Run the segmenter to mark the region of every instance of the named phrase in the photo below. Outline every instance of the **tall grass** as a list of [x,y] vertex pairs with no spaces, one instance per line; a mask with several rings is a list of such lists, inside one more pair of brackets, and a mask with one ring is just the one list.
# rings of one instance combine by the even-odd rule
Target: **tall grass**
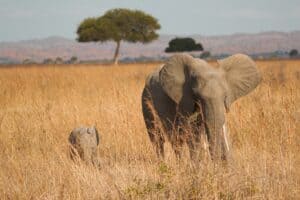
[[[145,78],[157,65],[149,64],[124,65],[117,67],[98,66],[44,67],[40,66],[4,68],[0,70],[0,199],[247,199],[300,199],[300,80],[300,61],[259,61],[258,64],[263,74],[263,82],[254,92],[234,103],[227,118],[232,146],[233,162],[226,168],[204,161],[195,166],[187,158],[177,163],[169,143],[166,147],[166,158],[164,162],[158,161],[145,129],[141,109],[141,95]],[[99,150],[101,165],[101,170],[82,164],[75,164],[68,158],[68,135],[73,128],[80,125],[96,125],[101,135]]]

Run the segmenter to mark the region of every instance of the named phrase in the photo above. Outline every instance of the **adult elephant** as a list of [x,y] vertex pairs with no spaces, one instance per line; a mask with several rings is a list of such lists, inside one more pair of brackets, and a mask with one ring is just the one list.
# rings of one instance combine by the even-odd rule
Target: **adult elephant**
[[156,152],[159,157],[164,157],[164,147],[165,137],[169,138],[176,155],[180,157],[182,145],[187,142],[190,150],[190,154],[193,159],[198,148],[201,135],[206,135],[208,142],[210,155],[213,160],[227,160],[229,151],[225,126],[225,112],[229,110],[230,105],[236,100],[252,91],[261,82],[261,76],[253,60],[246,55],[240,54],[236,54],[225,59],[218,61],[218,67],[212,67],[205,61],[200,59],[196,59],[187,54],[177,54],[173,56],[161,67],[148,76],[142,96],[142,104],[143,114],[148,133],[151,141],[156,148]]

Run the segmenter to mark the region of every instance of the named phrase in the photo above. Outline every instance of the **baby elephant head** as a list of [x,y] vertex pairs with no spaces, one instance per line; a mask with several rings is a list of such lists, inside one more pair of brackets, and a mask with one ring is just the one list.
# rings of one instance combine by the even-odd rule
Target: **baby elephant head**
[[99,166],[97,148],[99,144],[99,134],[96,128],[94,127],[80,127],[76,128],[71,132],[69,137],[69,141],[71,145],[70,155],[73,160],[74,160],[79,156],[82,160],[88,164],[91,163],[96,166]]
[[170,59],[162,68],[160,71],[159,78],[160,83],[163,89],[172,100],[175,101],[182,111],[191,112],[193,110],[195,103],[201,105],[204,118],[205,128],[208,139],[210,152],[213,159],[221,158],[226,159],[226,139],[222,133],[222,129],[225,122],[225,111],[228,112],[231,104],[240,97],[244,96],[254,89],[261,82],[261,76],[253,60],[246,55],[238,54],[231,56],[218,62],[218,67],[211,67],[206,61],[194,58],[186,54],[177,54]]

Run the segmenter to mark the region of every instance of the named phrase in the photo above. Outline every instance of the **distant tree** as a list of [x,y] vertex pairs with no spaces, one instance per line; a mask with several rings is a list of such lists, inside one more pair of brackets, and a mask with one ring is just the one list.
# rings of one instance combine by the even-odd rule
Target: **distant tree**
[[63,64],[64,62],[62,58],[61,57],[57,57],[55,60],[55,64]]
[[68,63],[73,64],[77,63],[78,62],[78,58],[76,56],[72,56],[68,62]]
[[24,59],[22,62],[22,64],[35,64],[35,63],[32,59],[26,58],[28,59]]
[[158,38],[158,33],[157,35],[156,30],[160,29],[160,25],[157,20],[152,16],[143,12],[144,11],[125,9],[114,9],[107,11],[104,15],[97,18],[88,18],[82,21],[77,30],[78,40],[80,42],[97,42],[112,41],[116,42],[116,47],[113,59],[113,61],[116,65],[118,62],[119,52],[121,41],[133,42],[134,43],[138,42],[147,43],[152,41]]
[[47,58],[43,60],[43,64],[54,64],[54,62],[51,58]]
[[299,54],[297,49],[293,49],[289,52],[289,56],[292,57],[297,57]]
[[211,57],[211,53],[208,51],[203,51],[200,56],[201,59],[205,59]]
[[203,49],[203,47],[201,43],[196,43],[194,39],[190,38],[174,38],[169,42],[169,46],[165,49],[165,52],[169,53],[170,52],[174,52],[191,51],[202,51]]

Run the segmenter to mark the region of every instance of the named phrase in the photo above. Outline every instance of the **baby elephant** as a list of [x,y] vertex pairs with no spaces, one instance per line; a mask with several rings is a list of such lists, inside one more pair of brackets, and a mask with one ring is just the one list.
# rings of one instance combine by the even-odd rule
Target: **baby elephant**
[[79,127],[74,129],[71,133],[69,137],[69,141],[71,144],[70,155],[73,160],[76,160],[76,158],[80,157],[84,162],[88,164],[92,163],[94,166],[99,167],[99,163],[98,156],[97,148],[99,144],[99,134],[96,128],[94,127]]

